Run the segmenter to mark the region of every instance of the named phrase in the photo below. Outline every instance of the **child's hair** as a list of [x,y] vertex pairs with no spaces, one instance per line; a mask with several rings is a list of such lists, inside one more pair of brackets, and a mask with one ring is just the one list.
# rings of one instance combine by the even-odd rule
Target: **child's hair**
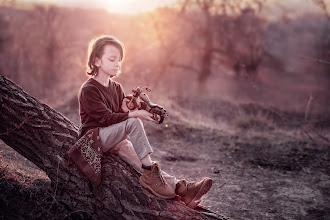
[[112,45],[116,47],[120,52],[120,60],[123,60],[124,54],[124,46],[122,42],[121,42],[117,39],[111,36],[107,35],[103,35],[92,39],[89,45],[88,52],[87,73],[89,76],[93,76],[97,74],[98,70],[98,67],[94,65],[96,57],[97,58],[101,58],[103,54],[105,45]]

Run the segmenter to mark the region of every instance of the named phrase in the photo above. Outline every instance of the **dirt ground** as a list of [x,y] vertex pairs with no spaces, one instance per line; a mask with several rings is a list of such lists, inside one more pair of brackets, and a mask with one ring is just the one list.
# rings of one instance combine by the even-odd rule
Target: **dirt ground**
[[[282,219],[293,220],[298,219],[323,220],[330,219],[330,135],[329,118],[316,121],[304,127],[299,121],[303,121],[303,115],[262,108],[258,105],[230,106],[227,102],[220,105],[232,108],[232,119],[219,110],[218,115],[214,121],[219,124],[219,129],[215,126],[209,127],[200,122],[193,123],[189,117],[180,117],[180,114],[170,116],[163,124],[145,123],[146,131],[154,150],[153,159],[159,161],[163,170],[180,178],[187,178],[191,180],[198,180],[204,177],[211,177],[214,181],[213,186],[208,194],[203,197],[202,205],[233,219]],[[33,215],[40,219],[61,219],[75,216],[67,212],[61,204],[55,204],[52,197],[53,189],[48,179],[43,172],[36,168],[10,148],[1,142],[0,151],[2,156],[0,165],[0,219],[29,219]],[[78,116],[70,111],[63,112],[72,120],[76,122]],[[238,108],[246,113],[245,117],[237,116],[235,112]],[[266,118],[262,112],[268,112]],[[193,107],[193,103],[185,103]]]
[[[169,129],[164,133],[169,136],[159,146],[160,150],[156,151],[154,155],[170,173],[175,174],[180,178],[189,178],[193,180],[197,180],[205,176],[213,178],[214,184],[211,190],[204,198],[202,204],[213,210],[235,219],[330,219],[330,179],[329,175],[330,155],[329,143],[324,142],[320,143],[302,136],[300,130],[291,131],[279,130],[267,131],[243,130],[230,133],[217,130],[206,130],[202,128],[193,128],[178,124],[174,125],[169,124]],[[151,137],[156,137],[155,133],[152,129],[148,129]],[[156,138],[151,140],[156,143]]]

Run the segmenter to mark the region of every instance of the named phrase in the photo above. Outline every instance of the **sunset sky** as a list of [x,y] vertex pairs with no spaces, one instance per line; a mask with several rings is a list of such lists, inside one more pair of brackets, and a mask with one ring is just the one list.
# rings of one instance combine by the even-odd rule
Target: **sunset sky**
[[[60,6],[68,7],[91,8],[101,8],[113,13],[128,14],[137,14],[143,12],[151,11],[158,7],[167,6],[179,1],[180,0],[15,0],[18,2],[28,5],[31,3],[41,3],[52,4]],[[282,13],[289,13],[294,16],[303,13],[308,13],[318,11],[322,11],[319,5],[314,3],[318,1],[308,0],[266,0],[268,7],[264,7],[264,14],[265,12],[269,18],[274,17],[276,20],[276,17],[280,17]],[[330,13],[330,0],[322,0],[326,5],[328,13]]]
[[30,3],[36,2],[39,3],[47,3],[59,5],[64,6],[78,7],[89,8],[103,8],[110,12],[126,14],[136,14],[142,12],[151,11],[156,8],[172,4],[178,0],[92,0],[94,1],[88,0],[19,0],[19,2]]

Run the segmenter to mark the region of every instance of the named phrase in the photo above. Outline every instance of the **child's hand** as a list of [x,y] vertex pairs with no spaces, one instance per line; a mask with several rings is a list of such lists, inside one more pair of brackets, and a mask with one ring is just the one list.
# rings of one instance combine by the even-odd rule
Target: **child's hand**
[[[122,102],[122,106],[121,107],[124,112],[134,111],[137,109],[131,110],[127,107],[127,103],[130,102],[130,99],[126,98],[124,98]],[[138,105],[138,108],[141,107],[140,100],[139,96],[136,100]]]
[[143,120],[150,121],[154,122],[158,124],[158,121],[157,121],[152,118],[153,114],[148,112],[144,110],[139,110],[137,111],[138,115],[138,119],[139,118]]
[[131,101],[130,100],[126,98],[124,98],[122,102],[122,106],[121,107],[124,112],[129,112],[130,111],[127,106],[127,102]]
[[150,121],[154,122],[158,124],[158,121],[157,121],[152,118],[153,114],[148,112],[144,110],[136,110],[138,111],[130,112],[129,113],[129,117],[134,117],[139,118],[143,120]]

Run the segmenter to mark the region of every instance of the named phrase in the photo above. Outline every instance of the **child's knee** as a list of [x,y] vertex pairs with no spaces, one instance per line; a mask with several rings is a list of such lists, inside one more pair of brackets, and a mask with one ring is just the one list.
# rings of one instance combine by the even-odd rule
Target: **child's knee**
[[140,127],[143,125],[141,120],[137,118],[129,118],[127,121],[127,125],[129,126]]

